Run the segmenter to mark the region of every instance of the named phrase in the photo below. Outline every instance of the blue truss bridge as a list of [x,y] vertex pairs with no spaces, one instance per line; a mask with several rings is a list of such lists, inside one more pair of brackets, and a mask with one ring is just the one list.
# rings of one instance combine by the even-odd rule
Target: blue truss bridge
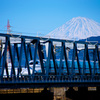
[[10,34],[6,34],[0,33],[0,88],[11,88],[36,87],[47,87],[76,86],[100,86],[100,44],[97,42],[90,42],[74,41],[49,38],[39,37],[26,36],[22,36]]

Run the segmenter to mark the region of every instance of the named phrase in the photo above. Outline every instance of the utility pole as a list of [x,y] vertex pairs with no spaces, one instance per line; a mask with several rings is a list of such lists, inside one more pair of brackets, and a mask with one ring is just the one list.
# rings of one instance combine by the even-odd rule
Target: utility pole
[[11,30],[11,27],[8,19],[7,26],[7,34],[10,34]]

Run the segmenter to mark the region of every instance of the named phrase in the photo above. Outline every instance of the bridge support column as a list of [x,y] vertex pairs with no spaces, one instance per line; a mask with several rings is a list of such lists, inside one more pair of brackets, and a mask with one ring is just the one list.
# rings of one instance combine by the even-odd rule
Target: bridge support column
[[88,92],[88,87],[78,87],[78,91],[81,93],[85,93]]
[[97,91],[100,92],[100,87],[97,87]]
[[66,91],[66,97],[71,99],[74,100],[82,100],[80,99],[85,100],[87,100],[88,96],[88,87],[80,87],[79,86],[78,91],[76,91],[72,88],[74,87],[70,87],[68,91]]
[[73,100],[77,100],[77,96],[76,91],[72,88],[74,87],[69,87],[68,91],[66,91],[66,98],[69,98]]
[[43,99],[44,100],[53,100],[54,94],[48,90],[46,89],[48,88],[44,88],[43,92],[42,90],[41,93],[41,98],[42,96],[41,100]]

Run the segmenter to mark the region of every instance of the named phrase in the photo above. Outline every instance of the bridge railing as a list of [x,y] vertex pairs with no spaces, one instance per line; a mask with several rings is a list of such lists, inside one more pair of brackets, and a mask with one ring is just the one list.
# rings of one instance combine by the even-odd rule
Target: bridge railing
[[1,32],[0,37],[1,42],[0,51],[0,83],[21,83],[27,82],[31,83],[38,82],[77,82],[87,82],[91,81],[95,82],[100,81],[100,45],[99,43],[89,42],[75,41],[56,39],[51,38],[35,37],[27,36],[23,36],[8,34],[2,34]]

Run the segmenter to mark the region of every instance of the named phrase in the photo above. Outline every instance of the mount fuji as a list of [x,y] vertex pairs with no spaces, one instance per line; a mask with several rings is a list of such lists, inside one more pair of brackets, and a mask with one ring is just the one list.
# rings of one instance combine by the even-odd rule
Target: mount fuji
[[54,38],[63,39],[74,40],[78,40],[85,39],[91,37],[95,37],[100,36],[100,23],[96,22],[93,20],[88,18],[82,17],[76,17],[74,18],[73,18],[70,20],[66,22],[66,23],[52,31],[45,36],[47,37]]

